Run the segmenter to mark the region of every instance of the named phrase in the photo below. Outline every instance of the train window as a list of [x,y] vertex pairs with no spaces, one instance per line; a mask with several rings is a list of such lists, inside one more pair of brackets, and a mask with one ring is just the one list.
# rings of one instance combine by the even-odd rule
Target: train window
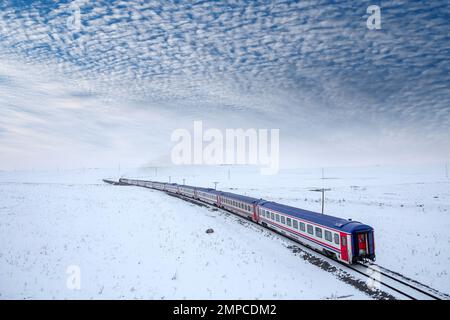
[[289,218],[287,218],[286,221],[288,226],[291,226],[291,221],[293,221]]
[[281,223],[284,224],[285,224],[285,217],[283,216],[281,216]]
[[298,229],[298,221],[297,220],[293,220],[292,223],[293,223],[293,227],[296,229]]
[[345,236],[342,236],[342,246],[347,246],[347,241]]
[[276,214],[275,217],[277,222],[281,221],[280,220],[280,218],[279,214]]
[[325,239],[328,241],[332,242],[332,233],[330,231],[326,230],[325,231]]
[[315,235],[320,238],[322,238],[322,229],[318,227],[316,227],[315,230]]
[[274,220],[274,213],[272,212],[269,214],[271,215],[271,219]]
[[307,227],[307,232],[312,235],[314,233],[313,230],[313,226],[308,224]]
[[300,230],[304,232],[305,230],[305,224],[302,222],[300,222]]
[[339,245],[339,236],[336,232],[334,235],[334,240],[335,244]]

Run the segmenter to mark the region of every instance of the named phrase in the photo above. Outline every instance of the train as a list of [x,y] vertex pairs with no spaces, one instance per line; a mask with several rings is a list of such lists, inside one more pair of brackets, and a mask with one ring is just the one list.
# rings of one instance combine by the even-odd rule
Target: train
[[125,185],[131,185],[145,187],[201,201],[233,213],[239,216],[250,220],[262,226],[273,230],[303,245],[345,264],[353,264],[370,260],[375,262],[375,248],[374,229],[368,225],[349,219],[345,219],[302,209],[274,202],[229,192],[221,191],[215,189],[146,180],[140,180],[121,178],[118,182]]

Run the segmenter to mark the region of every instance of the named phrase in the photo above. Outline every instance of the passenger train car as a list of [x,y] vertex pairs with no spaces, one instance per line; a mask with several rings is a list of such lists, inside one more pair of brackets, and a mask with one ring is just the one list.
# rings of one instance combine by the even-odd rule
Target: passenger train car
[[273,202],[228,192],[218,191],[214,189],[160,182],[128,179],[121,178],[119,182],[125,184],[147,187],[199,200],[227,210],[261,225],[274,230],[298,242],[341,262],[348,264],[366,260],[375,260],[374,229],[369,226],[356,221],[348,220],[301,209]]
[[219,202],[221,192],[211,188],[205,188],[197,187],[196,190],[196,195],[195,199],[197,199],[210,204],[218,206],[220,205],[220,200]]
[[262,200],[254,198],[237,194],[226,192],[222,192],[220,199],[220,207],[232,212],[236,214],[252,220],[255,222],[258,222],[257,215],[256,216],[257,208],[257,204]]

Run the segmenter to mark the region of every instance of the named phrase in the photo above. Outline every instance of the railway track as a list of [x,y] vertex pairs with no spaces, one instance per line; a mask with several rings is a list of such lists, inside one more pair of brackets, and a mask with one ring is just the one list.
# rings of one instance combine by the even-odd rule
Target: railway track
[[[409,278],[399,273],[373,263],[357,263],[353,265],[348,265],[324,255],[323,253],[306,246],[290,238],[285,235],[270,228],[265,227],[261,225],[227,210],[205,202],[178,194],[163,191],[168,195],[198,205],[231,214],[252,224],[260,228],[282,237],[298,246],[299,245],[306,249],[320,254],[322,259],[339,264],[340,268],[346,271],[350,270],[365,277],[372,287],[382,291],[387,289],[407,299],[414,300],[450,300],[450,296],[434,289],[415,280]],[[104,180],[107,183],[116,184],[109,180]],[[156,190],[155,189],[143,186],[145,188]]]
[[[355,272],[368,278],[374,287],[379,287],[380,289],[387,288],[403,296],[408,299],[415,300],[444,300],[450,297],[414,280],[407,280],[407,277],[374,264],[358,263],[354,265],[344,265],[345,267],[354,271]],[[381,271],[386,270],[388,271]]]
[[[399,273],[373,263],[357,263],[353,268],[362,269],[365,275],[370,274],[373,279],[380,279],[382,284],[412,300],[449,300],[450,296],[440,292],[428,286]],[[354,270],[359,272],[362,270]]]

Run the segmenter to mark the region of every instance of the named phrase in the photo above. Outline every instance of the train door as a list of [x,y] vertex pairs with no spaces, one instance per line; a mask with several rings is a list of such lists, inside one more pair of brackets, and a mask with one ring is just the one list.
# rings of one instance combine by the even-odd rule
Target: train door
[[256,223],[257,222],[259,221],[259,217],[258,208],[256,204],[253,204],[253,219]]
[[347,234],[343,233],[340,233],[341,251],[341,259],[345,261],[349,262],[348,247]]
[[358,255],[361,256],[365,256],[367,253],[367,247],[368,249],[367,242],[367,233],[359,233],[357,234],[358,246]]

